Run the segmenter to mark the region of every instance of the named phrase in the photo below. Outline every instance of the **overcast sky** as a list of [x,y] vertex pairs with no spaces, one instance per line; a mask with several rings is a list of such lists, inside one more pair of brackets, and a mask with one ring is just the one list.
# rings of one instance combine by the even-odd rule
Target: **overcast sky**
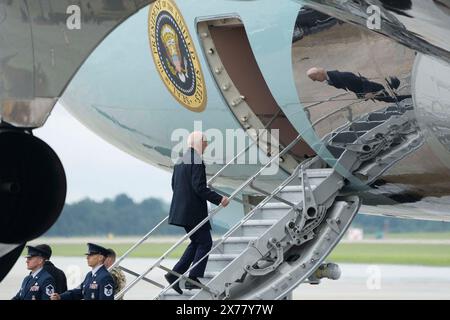
[[170,201],[172,192],[170,186],[171,174],[136,159],[109,144],[90,131],[64,109],[61,105],[57,104],[44,127],[33,132],[51,146],[59,156],[65,168],[68,186],[67,202],[71,203],[87,197],[97,200],[102,200],[106,198],[112,198],[121,193],[126,193],[137,202],[145,198],[156,197]]

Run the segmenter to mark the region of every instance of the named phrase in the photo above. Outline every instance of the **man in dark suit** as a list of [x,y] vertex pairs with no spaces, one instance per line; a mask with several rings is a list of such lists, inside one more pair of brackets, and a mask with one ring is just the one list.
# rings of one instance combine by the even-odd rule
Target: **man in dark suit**
[[56,285],[55,290],[56,293],[61,293],[67,291],[67,282],[66,278],[65,273],[54,265],[50,260],[52,254],[52,250],[50,246],[46,244],[41,244],[34,247],[38,249],[43,253],[44,260],[45,258],[44,268],[55,280]]
[[[312,67],[307,72],[308,77],[313,81],[326,82],[330,85],[338,89],[342,89],[353,92],[360,99],[373,99],[389,103],[402,100],[411,97],[411,95],[405,95],[393,97],[389,94],[383,85],[377,82],[371,81],[361,75],[357,75],[351,72],[344,72],[335,70],[331,71],[327,71],[322,68]],[[392,90],[395,90],[399,87],[400,83],[399,79],[395,77],[390,77],[389,85]]]
[[105,259],[109,252],[106,248],[92,243],[88,243],[87,261],[92,270],[86,276],[82,284],[76,288],[65,292],[60,295],[56,292],[51,296],[51,300],[114,300],[114,282],[112,277],[104,265]]
[[[203,220],[208,216],[207,201],[225,207],[228,205],[229,199],[218,194],[207,187],[205,166],[202,159],[202,155],[208,145],[205,136],[200,132],[194,132],[189,135],[188,141],[189,149],[177,162],[174,168],[172,179],[172,185],[173,195],[169,215],[169,224],[184,227],[185,231],[188,233]],[[191,241],[178,263],[174,266],[173,271],[183,275],[188,270],[190,266],[195,264],[209,252],[212,246],[211,230],[211,226],[209,220],[193,234],[189,237]],[[195,267],[190,271],[189,276],[192,280],[199,282],[198,278],[203,277],[208,258],[206,257]],[[177,280],[177,276],[169,273],[164,276],[170,284]],[[179,294],[183,294],[177,282],[173,287]],[[196,288],[196,286],[187,281],[186,288]]]
[[27,246],[28,252],[26,259],[27,269],[30,270],[30,274],[23,280],[20,290],[11,300],[49,300],[55,289],[55,279],[43,268],[45,259],[44,256],[45,252],[41,251],[39,247]]

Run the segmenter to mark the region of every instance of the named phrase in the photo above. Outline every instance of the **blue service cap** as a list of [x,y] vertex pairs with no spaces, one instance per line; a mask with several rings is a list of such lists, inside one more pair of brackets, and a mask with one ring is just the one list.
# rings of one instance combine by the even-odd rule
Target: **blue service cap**
[[100,254],[106,257],[107,256],[108,256],[109,251],[105,248],[99,245],[91,243],[87,243],[88,247],[88,253],[87,251],[86,255]]
[[34,256],[38,256],[42,257],[46,259],[49,259],[51,255],[51,248],[49,252],[49,247],[47,246],[41,245],[33,246],[27,245],[29,246],[26,246],[28,250],[28,255],[27,253],[26,258],[29,258]]

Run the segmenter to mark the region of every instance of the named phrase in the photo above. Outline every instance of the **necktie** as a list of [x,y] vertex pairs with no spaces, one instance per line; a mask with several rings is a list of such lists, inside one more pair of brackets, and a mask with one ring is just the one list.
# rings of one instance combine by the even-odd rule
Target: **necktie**
[[33,278],[31,274],[27,277],[25,284],[25,287],[27,287],[31,279]]
[[30,275],[32,274],[28,275],[25,281],[23,288],[21,290],[21,296],[24,297],[26,295],[27,287],[30,281],[33,277]]

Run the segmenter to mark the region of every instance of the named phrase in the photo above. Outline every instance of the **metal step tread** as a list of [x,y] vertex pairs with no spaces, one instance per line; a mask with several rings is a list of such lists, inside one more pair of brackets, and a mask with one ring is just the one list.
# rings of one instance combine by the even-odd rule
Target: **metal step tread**
[[306,172],[308,178],[325,178],[331,175],[334,171],[334,169],[330,168],[325,168],[323,169],[307,169]]
[[280,192],[299,192],[299,193],[303,192],[302,186],[298,185],[296,186],[287,186],[283,188]]
[[211,261],[229,261],[233,260],[239,256],[241,254],[210,254],[208,259]]
[[184,289],[182,295],[173,290],[169,290],[164,293],[163,296],[168,297],[175,297],[181,299],[186,300],[194,296],[197,293],[194,291]]
[[254,237],[248,236],[250,237],[229,237],[226,239],[225,239],[223,243],[248,243],[252,241],[254,241],[258,239],[258,237]]
[[278,220],[270,219],[265,219],[251,220],[251,219],[244,222],[242,226],[271,226],[278,222]]
[[284,203],[280,202],[271,202],[264,204],[260,209],[260,210],[269,209],[288,209],[292,208],[288,205]]
[[220,274],[220,272],[216,272],[206,271],[204,274],[204,276],[200,278],[200,280],[203,279],[213,278],[219,274]]

